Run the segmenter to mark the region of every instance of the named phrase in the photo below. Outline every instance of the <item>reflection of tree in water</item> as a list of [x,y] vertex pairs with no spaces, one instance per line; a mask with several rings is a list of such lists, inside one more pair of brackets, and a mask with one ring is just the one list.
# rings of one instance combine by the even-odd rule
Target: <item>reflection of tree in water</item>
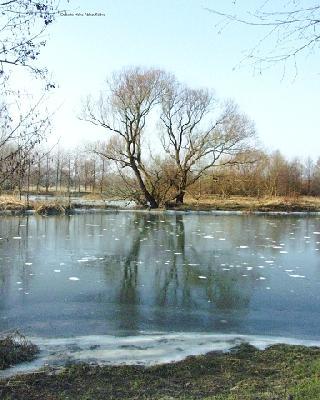
[[[32,277],[30,274],[32,270],[30,266],[26,267],[26,263],[29,258],[29,216],[17,217],[2,217],[1,224],[1,235],[3,239],[0,242],[0,254],[1,258],[0,265],[0,310],[5,312],[12,297],[12,284],[13,279],[22,282],[22,286],[24,290],[21,297],[23,302],[23,293],[29,291],[30,283]],[[1,324],[0,329],[7,329],[7,319],[1,319]],[[14,241],[12,237],[20,237],[21,239]]]
[[[113,254],[106,257],[106,271],[109,283],[114,291],[110,300],[118,306],[119,313],[116,317],[122,329],[142,329],[139,325],[147,318],[157,321],[162,322],[178,310],[191,313],[204,312],[214,317],[215,311],[245,313],[248,309],[253,288],[255,284],[253,280],[241,278],[243,270],[235,268],[227,272],[222,270],[220,265],[216,265],[218,250],[214,247],[208,251],[203,246],[204,241],[197,243],[186,229],[183,215],[168,216],[148,214],[136,214],[127,219],[124,233],[122,238],[125,242],[126,250],[124,245],[115,249]],[[140,316],[141,306],[147,306],[149,315]],[[206,279],[199,279],[200,275],[205,275]],[[252,277],[255,281],[256,277],[252,272]]]
[[208,281],[208,283],[206,286],[206,293],[207,297],[218,309],[227,311],[232,310],[245,310],[249,306],[252,288],[247,285],[237,285],[237,283],[241,277],[237,271],[234,271],[229,274],[214,272]]
[[[185,260],[185,235],[184,224],[182,215],[175,215],[175,223],[172,225],[166,223],[166,228],[171,230],[166,236],[165,247],[173,252],[168,268],[162,268],[162,266],[156,269],[156,297],[155,301],[157,306],[162,306],[176,304],[179,302],[179,289],[180,285],[179,278],[179,274],[177,268],[177,262],[181,259],[184,264]],[[188,303],[187,299],[190,297],[189,287],[185,285],[183,287],[183,303]],[[175,253],[182,253],[180,254],[173,254]]]
[[130,247],[126,254],[115,254],[105,256],[106,262],[106,273],[108,270],[108,279],[119,279],[119,274],[110,277],[110,263],[111,265],[111,270],[118,271],[120,266],[120,286],[118,282],[114,282],[115,286],[118,288],[115,301],[120,307],[119,312],[117,315],[120,329],[124,329],[137,330],[139,321],[139,311],[138,306],[140,302],[138,286],[138,264],[141,248],[141,239],[145,232],[146,216],[141,216],[135,215],[132,219],[127,222],[125,236],[122,240],[130,241]]
[[[176,215],[173,229],[167,237],[166,247],[182,254],[173,254],[168,268],[158,268],[156,274],[157,284],[156,304],[159,306],[178,306],[187,309],[196,309],[204,305],[208,308],[208,300],[211,304],[210,309],[214,305],[217,309],[226,310],[235,310],[244,309],[249,305],[251,294],[251,289],[239,284],[242,272],[235,270],[227,272],[212,268],[214,261],[215,248],[210,253],[210,257],[208,260],[208,254],[198,251],[192,246],[186,246],[186,238],[183,217],[182,215]],[[207,265],[206,278],[202,280],[198,277],[203,275],[203,267]],[[194,261],[200,266],[190,266]]]
[[1,267],[0,270],[0,305],[1,303],[1,299],[3,299],[5,294],[5,289],[7,285],[6,284],[6,278],[7,274],[3,267]]
[[123,261],[122,267],[123,271],[123,277],[120,290],[119,296],[119,300],[120,304],[135,304],[139,302],[139,298],[137,292],[138,273],[137,260],[139,255],[141,242],[138,234],[134,239],[130,253],[127,255]]

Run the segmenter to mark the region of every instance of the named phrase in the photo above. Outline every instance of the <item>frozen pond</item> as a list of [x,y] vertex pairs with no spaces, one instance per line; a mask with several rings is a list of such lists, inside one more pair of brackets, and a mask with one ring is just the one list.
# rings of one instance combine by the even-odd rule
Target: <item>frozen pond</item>
[[71,359],[114,361],[158,361],[177,358],[187,354],[208,351],[215,348],[226,348],[242,339],[260,343],[284,341],[320,343],[320,217],[248,215],[155,214],[128,212],[50,217],[0,217],[0,332],[16,328],[39,343],[44,353],[61,360],[69,352]]

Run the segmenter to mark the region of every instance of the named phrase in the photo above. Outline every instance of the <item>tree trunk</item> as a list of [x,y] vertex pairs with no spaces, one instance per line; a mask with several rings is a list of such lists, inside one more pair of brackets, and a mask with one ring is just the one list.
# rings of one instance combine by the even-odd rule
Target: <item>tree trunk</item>
[[57,161],[56,172],[56,177],[55,188],[57,194],[58,191],[58,187],[59,177],[60,161],[58,157]]
[[105,161],[106,160],[102,159],[102,169],[101,173],[100,186],[100,194],[102,194],[103,190],[104,179],[105,175]]
[[45,186],[46,194],[48,194],[49,188],[49,158],[47,155],[46,164],[46,177]]
[[96,181],[96,163],[94,159],[93,163],[93,167],[92,176],[93,174],[92,181],[92,193],[95,193]]
[[184,202],[185,191],[181,191],[176,195],[175,200],[176,205],[182,205]]
[[181,178],[181,180],[179,186],[177,190],[177,194],[175,197],[176,206],[177,205],[182,205],[184,202],[184,198],[186,190],[187,184],[187,175],[184,173]]
[[158,208],[159,206],[158,202],[157,201],[152,194],[148,191],[142,178],[139,170],[137,166],[134,161],[131,161],[131,167],[133,170],[138,181],[139,185],[140,188],[143,194],[147,204],[151,209]]
[[27,177],[27,192],[26,197],[27,207],[29,207],[29,203],[30,189],[30,180],[31,166],[31,162],[32,161],[28,160],[28,164]]
[[38,162],[38,167],[37,182],[36,187],[38,188],[36,188],[38,195],[40,191],[41,172],[41,163],[40,156]]

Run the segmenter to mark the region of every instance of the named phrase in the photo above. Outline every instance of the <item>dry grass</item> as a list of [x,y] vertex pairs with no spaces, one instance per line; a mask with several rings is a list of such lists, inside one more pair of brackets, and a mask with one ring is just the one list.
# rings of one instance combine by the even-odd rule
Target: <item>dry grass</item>
[[0,196],[0,210],[20,211],[23,211],[27,209],[26,203],[23,201],[14,196]]
[[53,215],[64,214],[70,207],[68,202],[58,201],[31,201],[27,206],[27,202],[18,198],[14,196],[2,195],[0,198],[0,211],[24,212],[28,209],[34,209],[38,214],[45,215]]
[[67,204],[63,204],[60,202],[56,202],[58,201],[52,202],[47,201],[45,202],[35,202],[34,205],[33,204],[36,213],[42,215],[54,215],[65,214],[66,210],[68,209],[68,205]]
[[266,197],[258,198],[254,197],[232,196],[226,198],[222,198],[217,196],[203,196],[199,198],[195,198],[188,195],[185,200],[185,207],[204,209],[227,210],[259,211],[320,211],[320,197],[303,196],[297,197],[284,197],[280,196],[276,197]]

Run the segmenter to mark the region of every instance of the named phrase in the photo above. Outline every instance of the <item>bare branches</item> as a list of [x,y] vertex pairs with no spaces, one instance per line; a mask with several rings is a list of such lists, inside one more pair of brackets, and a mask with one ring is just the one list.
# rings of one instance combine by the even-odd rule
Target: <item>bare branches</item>
[[10,71],[9,67],[25,67],[36,75],[46,78],[46,69],[37,67],[33,62],[37,59],[41,49],[46,43],[42,36],[47,26],[53,22],[57,11],[57,2],[53,0],[34,1],[32,0],[14,0],[0,3],[0,11],[3,17],[0,32],[0,73],[2,81],[7,78]]
[[202,89],[198,90],[183,87],[172,80],[170,89],[167,90],[162,102],[162,112],[160,117],[162,124],[162,143],[165,151],[171,159],[174,166],[171,170],[171,181],[175,189],[174,199],[178,203],[182,203],[184,195],[188,186],[193,184],[202,176],[204,172],[213,167],[222,159],[225,164],[234,162],[234,157],[247,149],[249,140],[254,136],[254,128],[248,119],[239,113],[236,106],[231,103],[227,104],[222,112],[214,119],[214,109],[218,101],[207,91]]
[[[296,67],[296,58],[300,55],[313,53],[317,48],[320,42],[320,5],[310,0],[306,1],[294,0],[296,1],[280,2],[277,10],[273,10],[269,2],[264,2],[258,10],[249,10],[245,15],[241,15],[235,8],[235,13],[229,13],[207,8],[206,10],[221,18],[216,24],[224,29],[228,23],[236,23],[257,29],[261,28],[261,35],[256,45],[248,51],[245,57],[240,63],[249,61],[261,70],[280,62],[285,63],[291,60]],[[234,7],[238,7],[235,3]]]
[[[95,102],[90,98],[85,101],[82,119],[102,128],[112,134],[106,145],[100,145],[93,151],[108,160],[115,162],[127,188],[132,184],[132,177],[128,179],[124,169],[131,171],[144,202],[154,208],[174,197],[177,202],[181,202],[188,186],[195,182],[208,170],[217,165],[221,160],[224,164],[236,162],[235,157],[248,149],[250,140],[254,135],[254,129],[250,121],[240,113],[234,104],[229,103],[221,110],[213,93],[205,89],[192,89],[180,84],[174,77],[161,71],[150,69],[133,68],[114,74],[108,82],[107,88]],[[143,144],[143,136],[148,118],[152,115],[153,119],[158,118],[164,154],[160,152],[149,157]]]
[[53,0],[34,1],[28,0],[0,1],[0,12],[2,16],[0,31],[0,91],[2,103],[0,107],[0,184],[4,183],[17,169],[24,170],[26,161],[31,162],[30,154],[32,150],[44,137],[46,132],[50,125],[49,116],[47,112],[41,109],[45,96],[40,96],[40,100],[29,106],[27,97],[22,97],[22,91],[13,89],[11,83],[14,79],[17,68],[30,72],[37,78],[45,78],[45,90],[55,86],[47,80],[47,70],[35,64],[41,49],[46,44],[42,37],[45,27],[54,21],[56,10],[57,2]]
[[129,167],[132,171],[147,203],[154,207],[158,207],[158,202],[154,195],[154,184],[151,174],[143,161],[142,140],[147,118],[155,107],[160,103],[165,86],[165,82],[166,74],[162,71],[154,69],[129,68],[113,74],[108,82],[106,90],[102,91],[98,100],[94,101],[88,98],[85,104],[81,119],[82,119],[105,129],[113,134],[103,155],[108,159],[117,163],[118,167],[123,168]]

